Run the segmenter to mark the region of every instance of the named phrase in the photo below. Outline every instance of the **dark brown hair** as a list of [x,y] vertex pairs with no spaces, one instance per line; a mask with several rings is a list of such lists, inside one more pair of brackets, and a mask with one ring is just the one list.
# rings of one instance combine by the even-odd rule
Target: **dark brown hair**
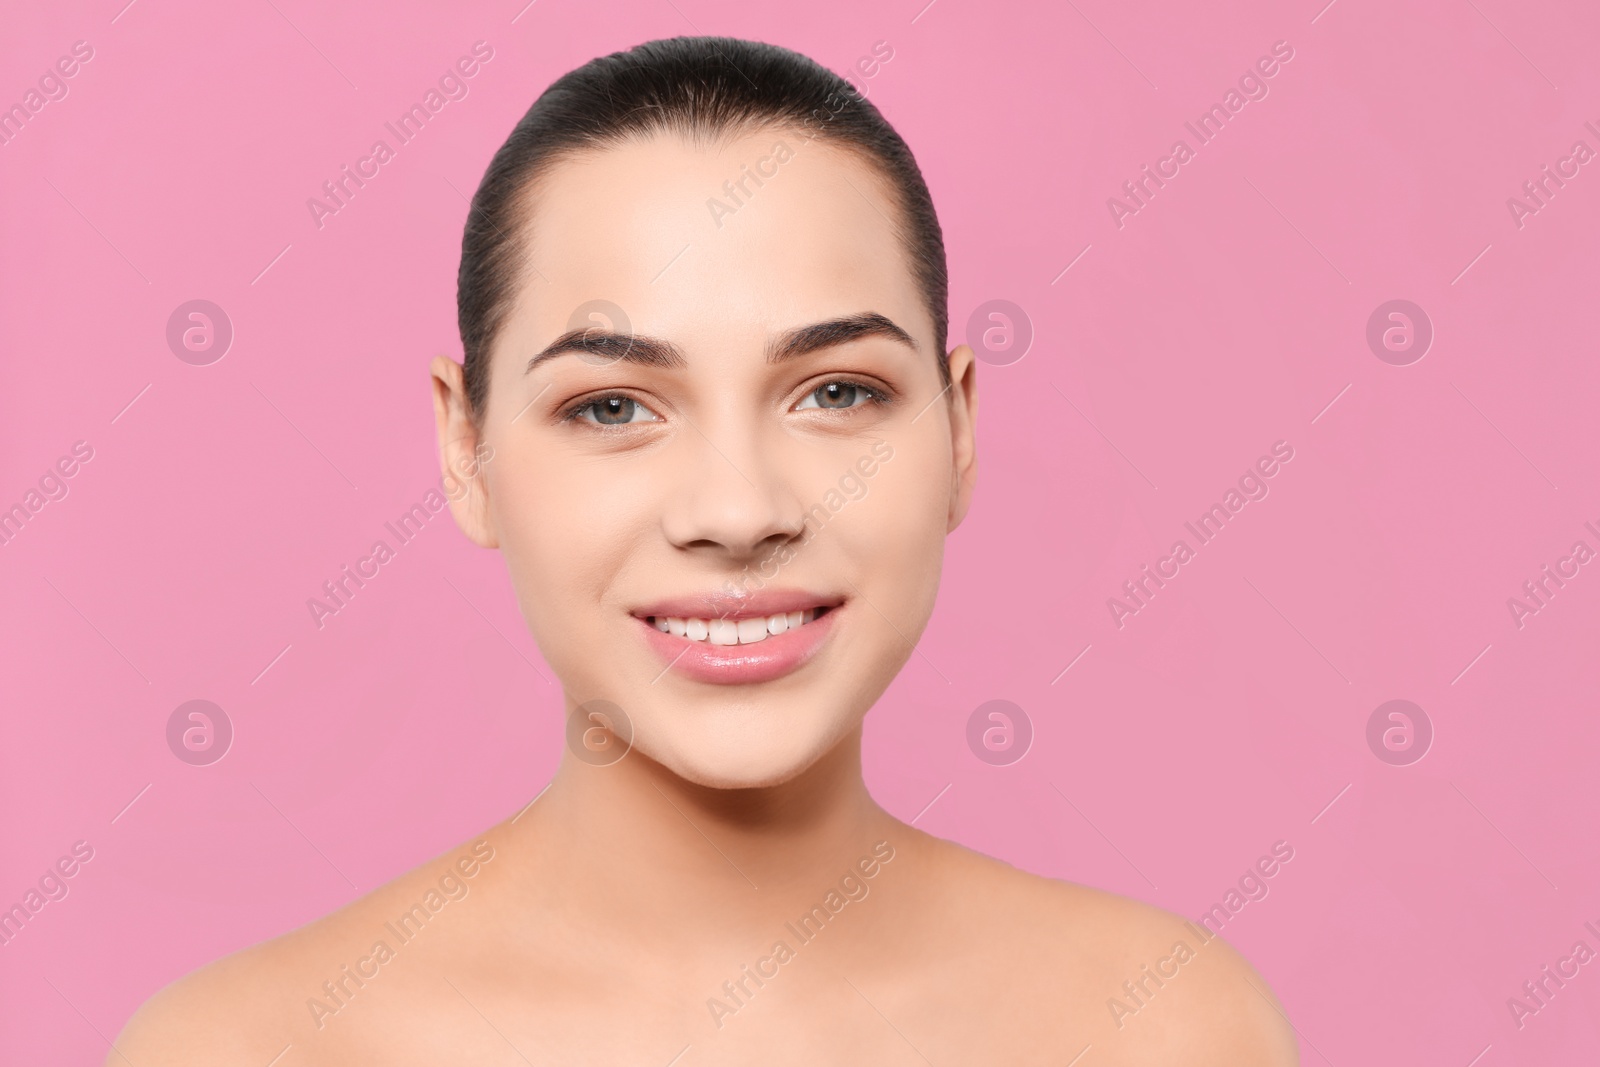
[[530,199],[524,194],[550,166],[574,154],[664,132],[698,139],[768,127],[794,127],[815,138],[857,150],[878,169],[898,197],[901,219],[898,229],[935,330],[936,355],[943,381],[947,384],[947,270],[942,235],[929,192],[911,152],[882,114],[844,79],[803,55],[774,45],[723,37],[682,37],[650,42],[588,62],[558,79],[540,95],[493,158],[474,196],[464,233],[458,280],[458,322],[464,350],[467,399],[474,418],[482,415],[488,392],[488,354],[521,285],[526,249],[516,236],[523,231]]

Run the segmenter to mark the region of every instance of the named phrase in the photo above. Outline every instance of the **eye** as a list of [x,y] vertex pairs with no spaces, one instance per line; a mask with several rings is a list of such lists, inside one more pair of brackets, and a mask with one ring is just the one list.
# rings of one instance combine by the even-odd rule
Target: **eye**
[[815,389],[796,405],[795,410],[812,409],[826,409],[831,410],[848,409],[881,399],[875,391],[855,382],[836,380],[824,384]]
[[659,421],[659,417],[647,407],[631,398],[623,395],[610,395],[587,400],[573,408],[565,415],[568,420],[583,421],[602,426],[618,426],[636,423]]

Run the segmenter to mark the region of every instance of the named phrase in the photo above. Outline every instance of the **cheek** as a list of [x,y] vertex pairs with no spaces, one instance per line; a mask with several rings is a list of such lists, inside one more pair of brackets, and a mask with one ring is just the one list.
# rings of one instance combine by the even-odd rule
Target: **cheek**
[[584,639],[590,627],[600,624],[599,612],[572,608],[598,602],[625,561],[653,500],[643,487],[599,481],[597,473],[582,461],[559,460],[548,451],[505,447],[488,470],[492,521],[525,617],[538,644],[554,666],[562,647]]
[[867,594],[901,625],[919,630],[926,623],[936,596],[943,556],[949,503],[949,463],[947,451],[922,450],[897,443],[894,457],[868,481],[868,494],[852,507],[858,510],[849,529],[849,545],[844,554],[860,572],[854,576]]

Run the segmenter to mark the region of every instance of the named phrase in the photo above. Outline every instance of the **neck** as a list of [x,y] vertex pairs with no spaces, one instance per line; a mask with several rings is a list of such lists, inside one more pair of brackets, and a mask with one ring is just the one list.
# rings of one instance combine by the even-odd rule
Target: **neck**
[[687,911],[701,910],[711,919],[765,915],[811,895],[884,838],[897,838],[902,826],[873,802],[862,779],[859,726],[809,769],[779,786],[721,790],[691,783],[635,750],[610,766],[592,766],[567,755],[548,789],[511,830],[535,882],[556,878],[588,902],[611,913],[653,922],[668,915],[681,924]]

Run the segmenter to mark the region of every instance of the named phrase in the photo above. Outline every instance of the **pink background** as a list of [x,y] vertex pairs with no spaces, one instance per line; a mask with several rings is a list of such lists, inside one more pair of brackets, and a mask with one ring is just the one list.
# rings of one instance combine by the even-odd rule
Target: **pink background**
[[[867,759],[873,792],[900,817],[1033,871],[1128,893],[1197,918],[1280,838],[1296,855],[1225,929],[1282,996],[1310,1064],[1554,1064],[1595,1057],[1600,962],[1590,964],[1519,1031],[1505,1001],[1600,922],[1595,639],[1600,632],[1600,564],[1590,564],[1519,630],[1505,602],[1600,522],[1594,320],[1600,163],[1591,163],[1520,229],[1505,202],[1600,123],[1599,14],[1580,2],[1115,3],[824,2],[771,7],[707,0],[506,3],[350,5],[112,1],[12,6],[0,44],[0,104],[10,105],[81,38],[95,56],[0,154],[0,340],[4,353],[0,507],[15,504],[78,439],[95,455],[0,553],[4,718],[0,757],[0,905],[9,906],[80,838],[96,856],[0,955],[0,1062],[96,1063],[139,1002],[193,967],[326,913],[522,806],[550,776],[562,746],[557,693],[520,619],[501,563],[438,518],[319,632],[304,604],[438,478],[425,366],[434,353],[458,354],[453,289],[466,202],[494,148],[547,83],[590,57],[652,38],[706,31],[782,42],[843,72],[885,40],[895,55],[865,86],[917,152],[942,214],[950,253],[952,344],[980,303],[1005,298],[1025,308],[1036,337],[1020,363],[983,367],[982,477],[974,514],[952,540],[940,607],[914,658],[868,720]],[[1105,604],[1278,439],[1296,450],[1271,487],[1119,630]],[[344,210],[317,230],[304,203],[481,38],[496,57]],[[1106,201],[1152,163],[1277,40],[1295,55],[1228,127],[1119,230]],[[981,764],[965,743],[968,715],[991,698],[1017,702],[1036,730],[1031,751],[1010,767]],[[189,767],[166,748],[168,715],[196,697],[224,707],[237,735],[220,763]],[[1396,697],[1419,703],[1436,731],[1431,751],[1408,767],[1380,762],[1364,735],[1372,710]],[[167,350],[167,317],[195,297],[222,305],[237,335],[219,363],[191,367]],[[1392,367],[1367,348],[1367,317],[1396,297],[1419,303],[1437,332],[1425,359]]]

